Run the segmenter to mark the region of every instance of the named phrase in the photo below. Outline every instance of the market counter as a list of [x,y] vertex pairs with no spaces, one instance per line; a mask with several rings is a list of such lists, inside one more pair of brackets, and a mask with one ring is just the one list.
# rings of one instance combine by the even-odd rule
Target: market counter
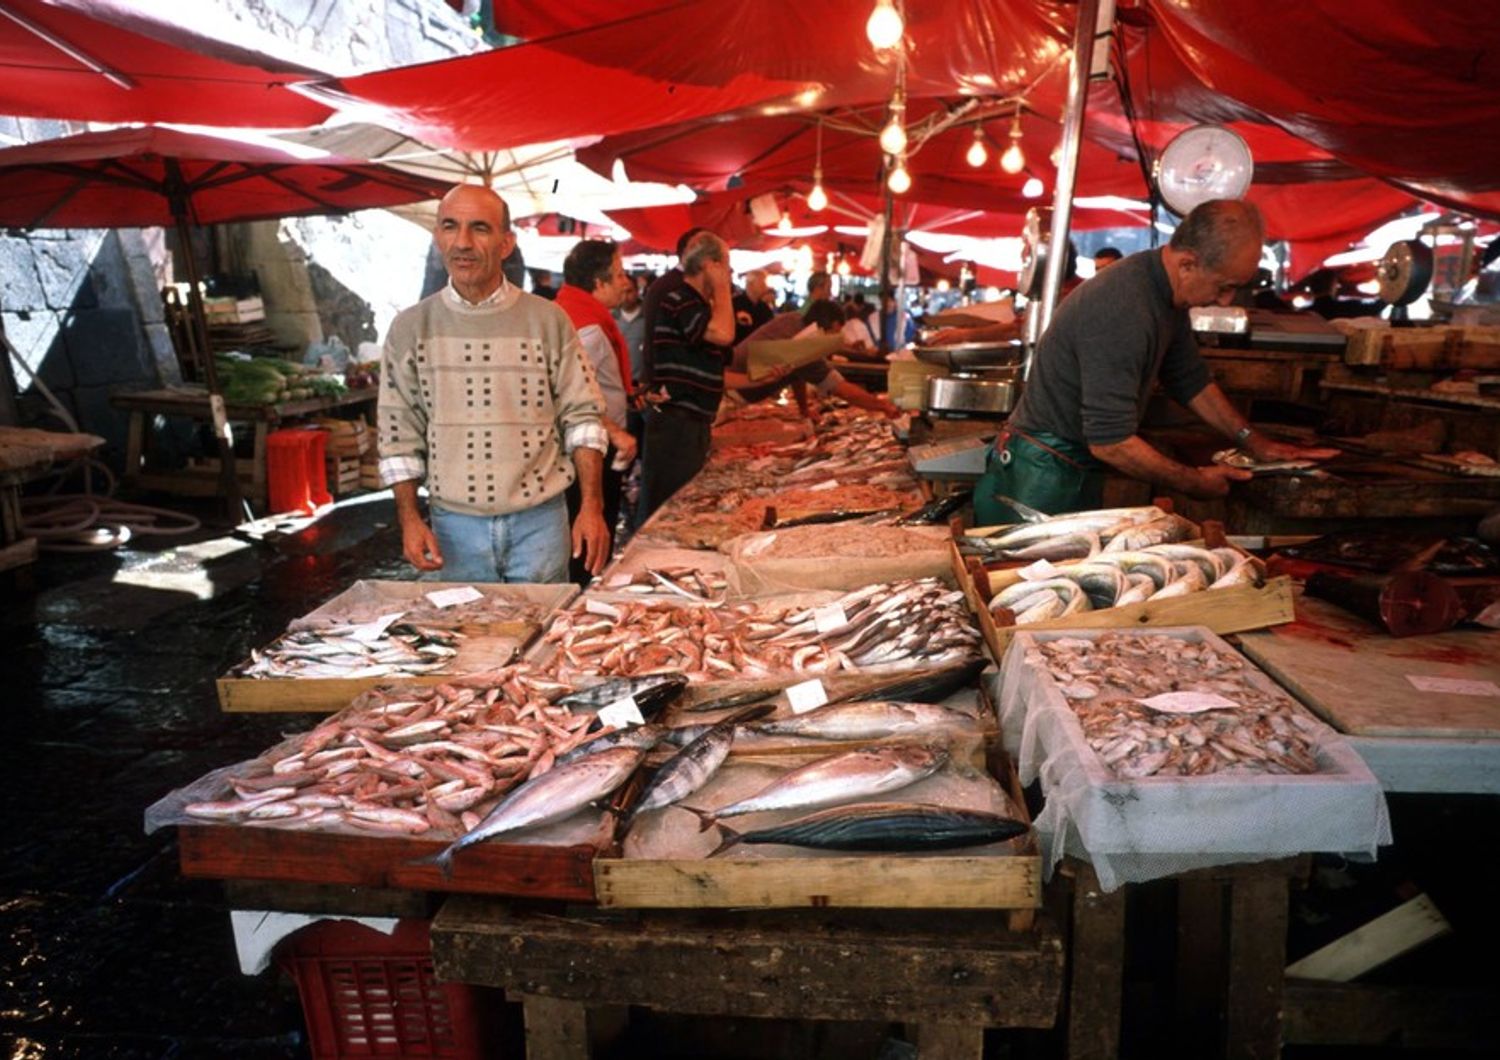
[[[220,491],[217,459],[210,460],[207,467],[169,470],[149,467],[151,432],[148,417],[173,416],[211,423],[213,418],[207,391],[166,389],[117,393],[110,397],[111,405],[130,413],[124,481],[127,486],[187,496],[218,496]],[[378,395],[378,387],[355,388],[336,398],[312,398],[265,405],[227,405],[226,412],[229,423],[252,423],[254,430],[252,459],[236,461],[247,499],[264,505],[267,498],[266,436],[286,420],[330,413],[341,409],[372,410]]]
[[502,988],[525,1009],[528,1055],[533,1060],[588,1056],[588,1024],[613,1006],[634,1005],[682,1014],[789,1019],[898,1021],[913,1026],[920,1056],[981,1057],[984,1027],[1050,1028],[1058,1018],[1065,967],[1061,935],[1043,919],[1032,932],[1011,933],[1002,919],[983,912],[804,910],[618,912],[574,910],[566,917],[533,912],[502,900],[451,897],[434,920],[430,936],[438,978]]

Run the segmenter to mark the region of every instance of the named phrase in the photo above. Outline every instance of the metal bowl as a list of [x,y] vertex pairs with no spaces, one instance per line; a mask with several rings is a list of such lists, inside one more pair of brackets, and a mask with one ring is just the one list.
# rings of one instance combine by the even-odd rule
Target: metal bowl
[[1007,366],[1017,364],[1021,361],[1023,354],[1022,344],[1018,341],[1001,343],[989,342],[962,343],[942,346],[918,345],[912,348],[917,359],[925,363],[953,369],[969,369]]

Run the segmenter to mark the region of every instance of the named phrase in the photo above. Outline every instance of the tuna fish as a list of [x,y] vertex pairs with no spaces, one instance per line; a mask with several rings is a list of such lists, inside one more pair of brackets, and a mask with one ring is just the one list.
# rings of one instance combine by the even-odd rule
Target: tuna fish
[[992,813],[919,804],[879,803],[825,809],[776,826],[738,833],[720,826],[726,837],[710,857],[740,843],[761,844],[782,844],[841,851],[926,851],[950,849],[1005,841],[1027,833],[1029,827],[1022,821]]

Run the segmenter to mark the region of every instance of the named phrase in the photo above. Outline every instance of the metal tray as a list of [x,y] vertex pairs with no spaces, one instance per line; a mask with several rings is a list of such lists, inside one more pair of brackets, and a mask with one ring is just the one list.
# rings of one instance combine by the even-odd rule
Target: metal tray
[[998,343],[965,343],[943,346],[914,346],[913,351],[917,359],[925,363],[955,369],[1002,367],[1019,364],[1023,355],[1022,345],[1018,342]]

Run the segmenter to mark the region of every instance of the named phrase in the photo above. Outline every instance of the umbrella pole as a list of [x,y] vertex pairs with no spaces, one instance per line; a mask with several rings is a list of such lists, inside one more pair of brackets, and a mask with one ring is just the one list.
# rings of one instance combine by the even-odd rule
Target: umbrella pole
[[231,523],[237,524],[250,515],[242,498],[234,453],[232,428],[227,417],[226,405],[218,383],[214,355],[209,343],[205,309],[202,298],[196,261],[191,248],[190,231],[185,204],[180,196],[172,196],[172,207],[189,287],[189,328],[201,352],[204,380],[208,390],[213,431],[220,460],[220,483]]

